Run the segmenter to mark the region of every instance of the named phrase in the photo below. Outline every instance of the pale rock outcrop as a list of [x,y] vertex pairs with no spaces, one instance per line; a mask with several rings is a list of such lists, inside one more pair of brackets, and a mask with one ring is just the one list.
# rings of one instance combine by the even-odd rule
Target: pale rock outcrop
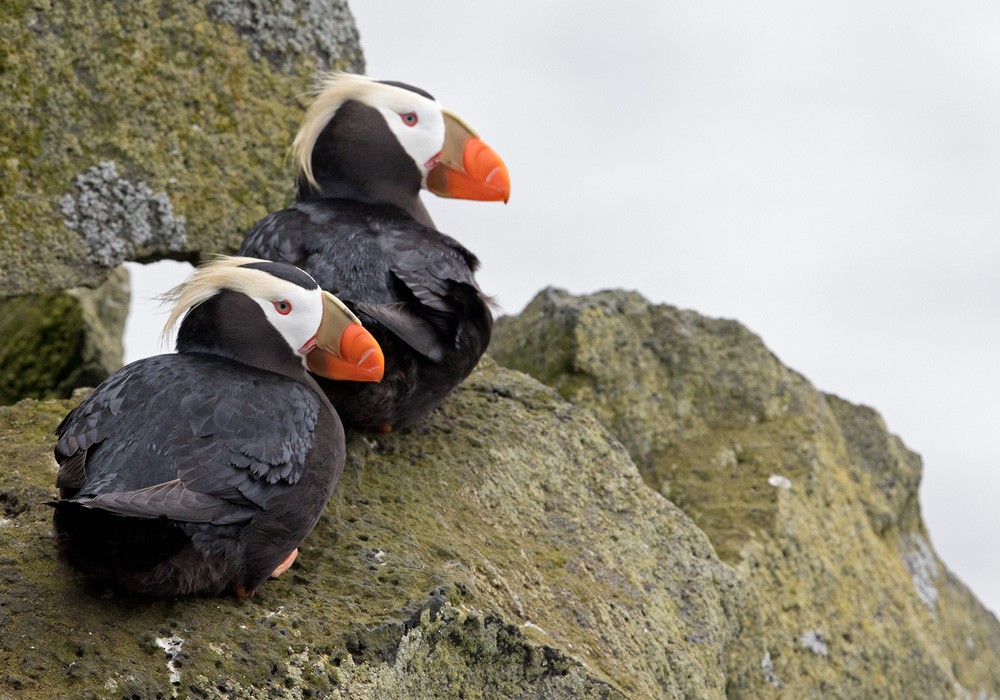
[[727,667],[727,691],[730,697],[890,697],[927,698],[1000,696],[1000,624],[938,560],[919,514],[920,459],[891,434],[875,411],[817,391],[804,377],[787,368],[751,332],[735,321],[712,319],[664,305],[653,305],[636,293],[611,291],[580,297],[547,288],[517,317],[500,319],[490,351],[499,362],[535,375],[580,408],[587,408],[627,447],[648,485],[673,501],[707,533],[720,557],[739,572],[751,600],[752,620],[741,630],[739,648]]

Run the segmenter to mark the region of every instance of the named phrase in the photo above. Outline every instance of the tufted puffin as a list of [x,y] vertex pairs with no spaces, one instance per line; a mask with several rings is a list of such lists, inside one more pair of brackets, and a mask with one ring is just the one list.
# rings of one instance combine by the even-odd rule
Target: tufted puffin
[[222,258],[201,267],[167,296],[176,302],[163,335],[181,319],[175,353],[138,360],[117,371],[66,416],[56,431],[59,499],[51,502],[59,556],[93,578],[135,593],[160,596],[233,592],[243,598],[293,564],[299,544],[315,526],[342,471],[345,455],[344,432],[337,414],[306,368],[328,378],[378,382],[384,366],[380,348],[354,315],[309,276],[291,265],[247,258]]
[[305,270],[356,313],[386,352],[385,378],[379,385],[318,380],[347,426],[385,432],[410,426],[431,410],[470,373],[489,343],[493,321],[488,301],[473,278],[479,260],[456,240],[438,231],[420,199],[421,188],[446,197],[507,202],[510,182],[504,162],[464,122],[448,112],[426,91],[406,84],[338,73],[329,75],[307,111],[291,149],[298,168],[298,197],[294,205],[265,217],[251,228],[238,253],[294,264]]

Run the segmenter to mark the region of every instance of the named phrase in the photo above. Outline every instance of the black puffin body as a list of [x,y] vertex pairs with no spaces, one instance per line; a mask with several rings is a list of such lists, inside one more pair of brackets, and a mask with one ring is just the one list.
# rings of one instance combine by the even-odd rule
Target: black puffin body
[[347,426],[385,431],[408,427],[432,409],[470,373],[489,343],[493,323],[487,300],[474,280],[478,259],[456,240],[436,230],[418,195],[422,187],[443,196],[485,200],[507,200],[510,182],[501,159],[466,126],[422,90],[398,83],[386,83],[339,73],[331,77],[307,113],[293,148],[300,169],[298,201],[287,209],[268,215],[249,231],[239,254],[292,263],[309,272],[323,288],[339,296],[362,320],[386,352],[385,379],[378,385],[318,380]]
[[[351,316],[305,274],[284,264],[233,258],[200,268],[177,292],[180,299],[169,324],[186,311],[178,336],[178,353],[138,360],[111,376],[65,418],[57,430],[58,500],[53,502],[57,545],[62,557],[91,576],[135,592],[152,595],[216,594],[229,590],[247,596],[269,577],[289,566],[301,541],[314,527],[340,475],[344,461],[344,435],[339,417],[303,365],[306,353],[311,367],[337,376],[329,367],[356,367],[342,373],[358,380],[366,373],[377,380],[380,359],[376,345]],[[331,350],[326,336],[349,342]]]
[[454,240],[413,220],[397,208],[342,199],[315,199],[301,202],[268,217],[254,227],[241,250],[246,253],[292,262],[308,269],[323,287],[336,293],[363,321],[385,351],[386,373],[380,385],[317,379],[346,424],[365,429],[404,429],[433,408],[470,373],[488,345],[493,322],[487,303],[474,280],[475,257]]

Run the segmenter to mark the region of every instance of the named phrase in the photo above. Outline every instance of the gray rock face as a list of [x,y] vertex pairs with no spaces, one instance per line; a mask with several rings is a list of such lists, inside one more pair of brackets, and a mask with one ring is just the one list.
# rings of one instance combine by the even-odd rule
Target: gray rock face
[[0,68],[5,80],[0,95],[0,297],[50,292],[99,283],[123,260],[193,259],[201,254],[235,251],[248,227],[266,213],[285,206],[293,195],[293,175],[284,159],[318,69],[345,69],[363,73],[364,64],[353,19],[344,0],[258,0],[181,3],[28,2],[13,0],[0,13]]
[[938,561],[921,520],[917,498],[921,459],[887,431],[877,412],[816,391],[804,378],[781,365],[758,338],[734,321],[710,319],[668,306],[653,305],[635,293],[611,291],[578,298],[552,288],[541,292],[519,317],[499,319],[490,351],[499,362],[534,375],[579,407],[588,409],[627,447],[647,483],[682,508],[707,533],[720,557],[739,571],[751,599],[752,618],[744,625],[726,671],[729,697],[895,697],[1000,697],[1000,625]]
[[83,236],[91,262],[105,268],[112,268],[141,253],[147,255],[158,250],[176,253],[183,250],[187,242],[184,217],[175,217],[166,192],[153,193],[143,182],[132,182],[119,176],[114,162],[106,160],[78,175],[75,181],[75,193],[64,195],[60,201],[64,225]]
[[894,526],[900,531],[909,532],[921,529],[918,494],[922,465],[919,455],[907,449],[899,438],[889,433],[880,415],[869,407],[854,405],[828,393],[825,398],[835,416],[844,436],[853,480],[863,486],[859,490],[859,496],[864,505],[873,529],[881,535]]
[[208,13],[212,18],[231,24],[247,43],[249,54],[256,60],[266,59],[276,69],[288,73],[294,73],[297,60],[304,55],[315,57],[318,69],[327,70],[349,66],[356,72],[363,69],[364,61],[359,45],[358,31],[346,2],[331,2],[327,0],[300,0],[296,3],[285,0],[215,0],[207,5]]

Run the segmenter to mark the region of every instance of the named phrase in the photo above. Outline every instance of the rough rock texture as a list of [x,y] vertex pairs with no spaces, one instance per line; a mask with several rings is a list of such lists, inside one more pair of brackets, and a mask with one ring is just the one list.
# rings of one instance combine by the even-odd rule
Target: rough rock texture
[[633,292],[605,292],[579,298],[550,288],[539,294],[520,316],[499,320],[490,351],[499,362],[533,374],[579,407],[588,408],[626,446],[647,483],[675,503],[707,533],[720,557],[739,571],[751,600],[752,618],[746,621],[727,666],[727,694],[731,697],[822,697],[991,698],[1000,696],[1000,624],[936,558],[920,517],[917,499],[921,460],[888,432],[877,412],[816,391],[804,378],[782,365],[753,334],[736,322],[706,318],[695,313],[652,304]]
[[293,73],[302,54],[314,57],[319,68],[324,70],[343,68],[345,64],[357,69],[364,66],[356,25],[346,3],[328,0],[221,0],[213,0],[206,5],[209,15],[233,26],[247,43],[250,55],[255,59],[267,59],[273,67],[286,73]]
[[718,560],[707,538],[684,513],[644,484],[624,448],[587,412],[579,410],[533,379],[485,360],[471,378],[417,429],[391,436],[350,435],[346,471],[324,518],[305,543],[293,568],[245,602],[234,598],[149,601],[93,589],[54,557],[50,509],[42,503],[54,494],[53,430],[74,401],[26,401],[0,410],[0,507],[0,698],[304,698],[507,698],[725,697],[725,666],[742,624],[747,597],[734,571]]
[[0,5],[0,273],[0,297],[95,285],[124,260],[189,259],[203,252],[220,253],[235,250],[248,226],[268,212],[286,205],[292,195],[292,176],[284,159],[318,69],[335,68],[364,71],[356,30],[345,0],[222,0],[201,3],[142,0],[132,3],[37,0],[8,0]]
[[23,296],[0,301],[0,404],[9,404],[26,397],[41,398],[68,397],[76,387],[94,386],[122,366],[123,356],[122,338],[129,307],[129,277],[124,265],[114,271],[105,283],[95,289],[79,288],[57,293]]
[[444,405],[414,430],[391,436],[350,435],[346,472],[324,517],[291,570],[250,599],[142,600],[94,587],[55,559],[47,499],[54,494],[53,429],[76,400],[24,401],[0,412],[0,698],[459,698],[995,698],[1000,696],[1000,624],[937,559],[920,518],[916,495],[921,461],[887,430],[876,412],[816,391],[805,379],[782,366],[755,336],[735,322],[709,319],[617,291],[579,298],[547,289],[518,317],[499,321],[493,351],[506,361],[542,375],[565,395],[488,359]]

